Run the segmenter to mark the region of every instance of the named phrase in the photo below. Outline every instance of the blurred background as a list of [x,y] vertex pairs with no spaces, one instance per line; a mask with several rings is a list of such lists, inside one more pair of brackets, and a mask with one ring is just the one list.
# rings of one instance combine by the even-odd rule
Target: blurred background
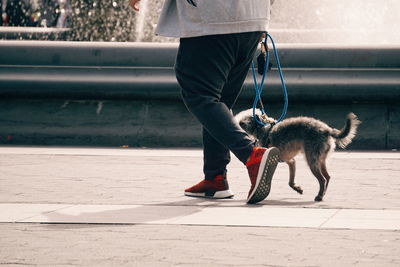
[[[130,9],[127,0],[102,1],[98,0],[1,0],[0,39],[25,39],[87,41],[149,42],[176,42],[176,39],[154,36],[154,29],[156,25],[159,13],[164,1],[154,0],[141,0],[141,12],[137,13]],[[400,42],[399,19],[400,1],[395,0],[276,0],[273,6],[270,30],[280,43],[359,43],[370,42],[383,44]]]

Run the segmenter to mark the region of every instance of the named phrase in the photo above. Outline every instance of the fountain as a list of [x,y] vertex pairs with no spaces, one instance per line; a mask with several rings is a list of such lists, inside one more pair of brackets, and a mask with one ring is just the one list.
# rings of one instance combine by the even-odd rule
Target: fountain
[[147,14],[148,13],[149,1],[147,0],[142,0],[140,4],[140,11],[137,16],[136,25],[136,40],[137,42],[141,42],[143,39],[145,30],[144,30]]
[[300,1],[294,0],[277,0],[273,6],[271,24],[271,32],[275,33],[279,42],[290,43],[334,43],[357,44],[357,43],[378,44],[400,43],[400,34],[399,30],[400,22],[397,17],[398,10],[400,10],[400,2],[396,0],[383,0],[379,1],[373,0],[337,0],[333,1],[329,0],[304,0]]
[[[400,8],[399,0],[337,0],[333,1],[329,0],[276,0],[273,6],[270,31],[279,43],[362,43],[400,43],[400,34],[398,30],[400,23],[397,17],[397,12]],[[141,0],[141,12],[136,13],[128,6],[128,0],[114,0],[110,1],[90,0],[52,0],[59,5],[63,4],[66,8],[56,8],[54,12],[70,14],[71,22],[63,25],[69,27],[69,34],[58,39],[77,41],[108,41],[131,42],[178,42],[176,38],[167,38],[154,35],[154,30],[163,2],[158,0]],[[26,2],[31,2],[33,7],[42,5],[40,0],[1,0],[2,10],[6,9],[4,3],[13,1],[19,4],[14,5],[14,12],[18,12],[16,6],[26,7]],[[31,17],[38,19],[38,7],[30,10],[22,8],[26,14],[30,12]],[[42,15],[41,21],[37,22],[37,25],[47,26],[49,31],[49,19]],[[25,34],[21,39],[36,39],[35,35],[30,37]],[[53,23],[53,27],[64,27],[61,24],[57,25]],[[31,24],[23,22],[24,27]]]

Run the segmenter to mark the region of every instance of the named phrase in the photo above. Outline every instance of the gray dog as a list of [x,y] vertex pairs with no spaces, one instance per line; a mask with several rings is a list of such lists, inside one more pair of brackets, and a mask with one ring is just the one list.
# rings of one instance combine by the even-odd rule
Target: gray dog
[[[345,126],[342,130],[335,129],[330,127],[322,121],[309,117],[297,117],[289,118],[275,124],[273,119],[267,118],[268,122],[266,126],[260,126],[253,118],[252,108],[241,112],[235,116],[238,121],[240,126],[249,134],[257,139],[260,146],[267,147],[277,147],[280,151],[280,159],[288,164],[290,173],[289,186],[299,193],[303,193],[302,188],[295,184],[295,161],[294,157],[302,151],[305,155],[306,160],[313,174],[318,180],[320,187],[318,194],[315,198],[315,201],[322,201],[328,186],[330,178],[326,168],[326,159],[329,153],[335,149],[336,143],[339,147],[344,148],[351,143],[356,133],[358,125],[361,123],[353,112],[347,115]],[[257,110],[257,115],[261,119],[260,112],[261,111]]]

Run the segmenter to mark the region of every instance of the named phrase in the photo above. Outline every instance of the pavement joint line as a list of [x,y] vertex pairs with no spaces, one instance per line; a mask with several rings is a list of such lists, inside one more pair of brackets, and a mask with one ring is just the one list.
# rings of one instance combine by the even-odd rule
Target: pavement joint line
[[[211,204],[180,204],[158,203],[122,203],[118,204],[100,203],[90,204],[80,203],[76,203],[72,204],[59,202],[53,203],[48,202],[44,203],[15,202],[0,202],[0,205],[4,204],[33,205],[71,205],[67,207],[59,208],[62,209],[69,208],[75,206],[93,205],[100,206],[135,206],[162,207],[196,207],[219,208],[250,208],[248,209],[257,208],[267,208],[294,209],[306,209],[329,210],[350,210],[361,211],[365,210],[372,211],[400,211],[400,207],[398,208],[393,208],[389,209],[385,208],[366,208],[356,207],[352,208],[335,206],[331,207],[321,206],[323,207],[315,206],[317,207],[297,206],[279,206],[273,205],[260,203],[256,204],[246,204],[243,198],[243,204],[239,204],[235,205],[229,204],[229,201],[223,202],[218,202],[222,199],[218,199],[214,200],[210,200]],[[223,205],[226,203],[227,205]]]
[[[202,204],[198,205],[194,204],[186,204],[152,203],[122,203],[118,204],[100,203],[90,204],[80,203],[68,204],[60,202],[61,203],[48,203],[50,202],[42,203],[16,202],[0,202],[0,205],[4,204],[43,205],[71,205],[67,207],[59,208],[62,209],[67,208],[75,206],[93,205],[100,206],[135,206],[162,207],[196,207],[219,208],[250,208],[248,209],[257,208],[267,208],[294,209],[292,208],[301,209],[307,209],[330,210],[351,210],[360,211],[364,210],[373,211],[388,211],[386,210],[395,211],[400,211],[400,208],[393,208],[389,209],[385,208],[374,208],[370,209],[358,207],[353,208],[345,207],[327,207],[325,206],[321,207],[315,206],[317,207],[295,206],[281,206],[271,205],[267,203],[265,204],[260,203],[256,204],[246,204],[243,198],[243,204],[232,205],[227,201],[224,203],[218,201],[221,201],[217,199],[209,201],[216,201],[209,204]],[[230,205],[224,205],[225,203]]]
[[300,229],[313,229],[321,231],[340,230],[365,231],[363,230],[375,230],[400,233],[400,229],[383,229],[361,228],[352,228],[318,227],[309,227],[305,226],[303,227],[283,226],[247,225],[231,225],[209,224],[195,224],[185,223],[187,224],[179,223],[170,223],[166,224],[160,223],[143,223],[139,222],[131,223],[119,223],[111,222],[113,223],[101,222],[84,222],[86,223],[78,222],[0,222],[0,226],[10,224],[43,225],[88,225],[121,226],[137,226],[144,225],[149,226],[153,225],[176,226],[206,227],[223,227],[240,228],[244,227],[251,228],[262,228],[285,229],[291,229],[295,228]]
[[[121,223],[91,222],[87,223],[75,222],[0,222],[0,226],[7,224],[35,224],[42,225],[40,224],[47,225],[107,225],[124,226],[147,225],[166,225],[175,226],[180,225],[198,227],[206,226],[207,227],[221,227],[221,225],[215,224],[180,224],[176,223],[176,224],[172,223],[168,224],[146,223]],[[278,226],[280,227],[272,226],[258,226],[250,225],[252,226],[242,225],[224,225],[223,227],[244,227],[267,228],[295,228],[297,227]],[[343,228],[330,228],[308,227],[298,227],[301,228],[311,229],[326,230],[343,230]],[[351,229],[354,230],[365,230],[363,229]],[[393,231],[392,229],[387,231]]]
[[[135,157],[139,156],[144,157],[202,157],[202,153],[201,149],[180,148],[178,149],[161,148],[104,148],[99,147],[97,148],[67,147],[63,148],[55,147],[20,147],[4,146],[0,148],[0,154],[9,155],[42,155],[75,156],[118,156]],[[338,150],[329,157],[336,158],[355,158],[359,159],[363,158],[376,159],[400,159],[400,152],[396,151],[346,151]]]
[[325,224],[339,213],[341,209],[337,209],[337,211],[328,218],[322,223],[320,224],[318,228],[322,228],[324,224]]

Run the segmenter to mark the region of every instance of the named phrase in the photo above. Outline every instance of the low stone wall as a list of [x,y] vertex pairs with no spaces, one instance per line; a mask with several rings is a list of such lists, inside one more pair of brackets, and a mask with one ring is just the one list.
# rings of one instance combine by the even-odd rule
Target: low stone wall
[[[7,145],[129,146],[162,147],[189,147],[201,145],[201,133],[199,125],[181,102],[179,88],[174,76],[173,66],[178,44],[140,43],[107,43],[20,41],[1,41],[0,46],[0,144]],[[289,93],[289,108],[287,116],[314,116],[337,128],[342,128],[347,112],[353,111],[363,121],[356,138],[348,149],[397,149],[400,145],[400,46],[289,45],[281,43],[278,47]],[[263,96],[269,114],[276,117],[280,115],[283,103],[279,77],[274,67],[268,74]],[[234,112],[251,107],[254,95],[250,73]]]

